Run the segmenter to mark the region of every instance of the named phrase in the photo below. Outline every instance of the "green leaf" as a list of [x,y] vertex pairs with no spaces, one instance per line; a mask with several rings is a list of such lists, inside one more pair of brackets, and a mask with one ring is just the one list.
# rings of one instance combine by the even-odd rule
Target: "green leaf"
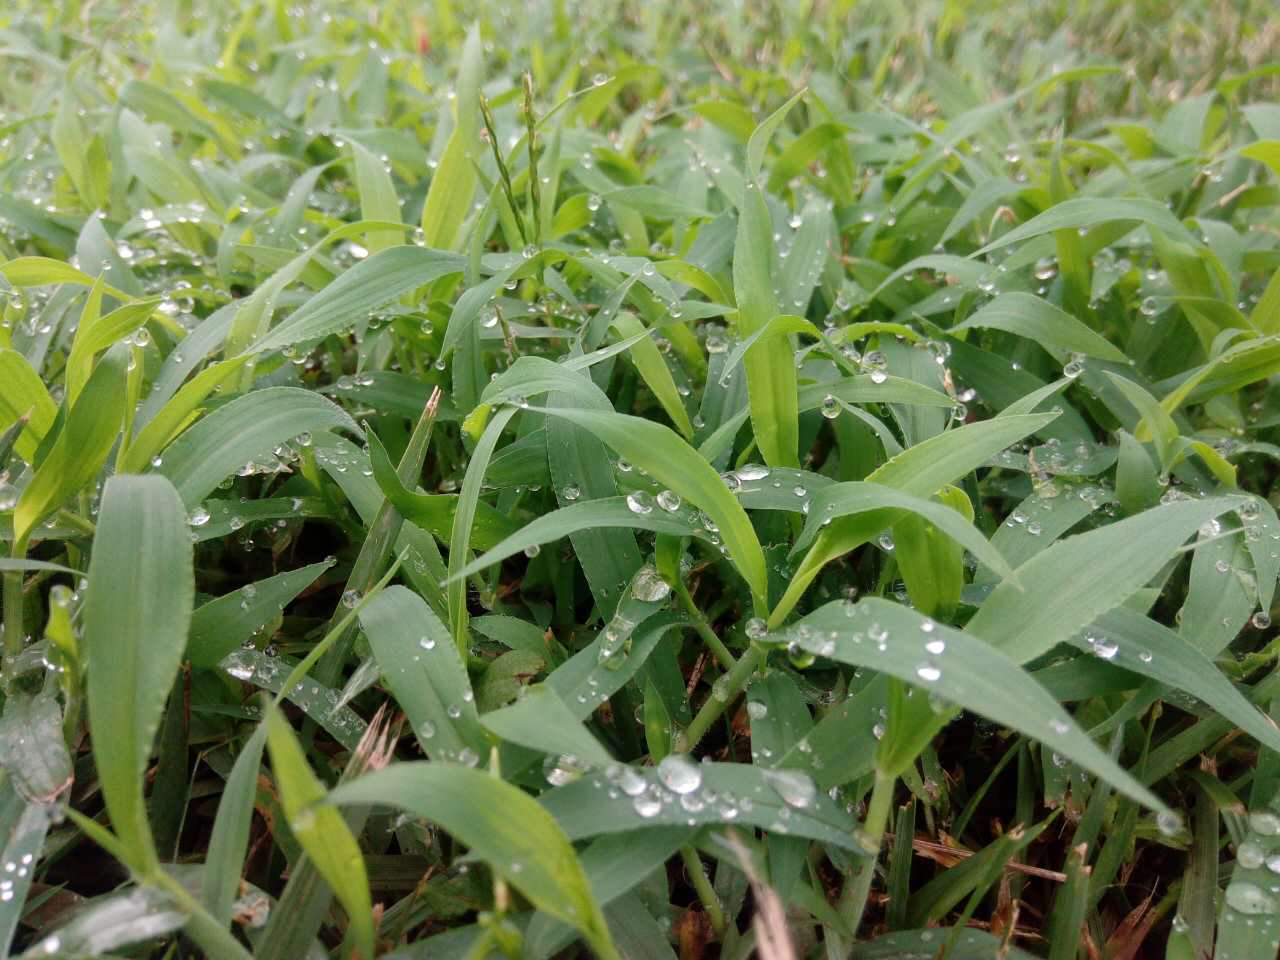
[[386,683],[405,713],[422,749],[433,761],[457,761],[470,757],[473,762],[484,755],[490,745],[478,716],[467,671],[447,628],[418,595],[403,587],[391,585],[360,610],[359,618]]
[[252,583],[201,605],[192,614],[185,656],[198,668],[213,668],[226,656],[281,614],[284,608],[335,563],[331,560],[316,563]]
[[[164,478],[119,476],[106,481],[88,574],[89,583],[84,612],[84,639],[88,660],[87,696],[91,729],[112,734],[93,738],[94,759],[112,828],[131,858],[131,866],[143,872],[156,869],[157,860],[143,797],[143,785],[155,734],[185,647],[194,593],[191,546],[183,505],[171,483]],[[83,399],[91,397],[92,382]]]
[[[972,424],[940,434],[907,449],[881,466],[867,478],[867,482],[882,484],[912,496],[924,498],[975,469],[1001,449],[1037,431],[1055,418],[1053,414],[1026,414],[1000,418]],[[782,623],[817,574],[827,562],[856,548],[878,534],[887,525],[885,517],[872,513],[859,517],[842,518],[821,529],[769,619],[771,629]],[[1016,583],[1008,582],[1002,585],[1015,592],[1018,588]]]
[[259,781],[261,762],[267,734],[267,725],[261,723],[241,748],[222,792],[214,822],[202,877],[201,890],[203,903],[215,920],[224,925],[230,922],[235,898],[240,886]]
[[[397,223],[400,219],[400,206],[390,174],[379,159],[357,141],[353,139],[350,144],[355,164],[355,175],[361,206],[361,218],[365,220],[379,220]],[[366,238],[366,247],[371,254],[403,242],[403,235],[399,231],[369,232]]]
[[974,257],[1026,240],[1061,230],[1095,226],[1116,221],[1136,221],[1156,228],[1194,246],[1194,240],[1190,233],[1163,203],[1147,199],[1110,197],[1106,198],[1083,197],[1070,199],[1057,204],[975,252]]
[[540,910],[576,928],[598,956],[615,960],[619,956],[574,850],[552,816],[521,790],[481,771],[446,763],[409,762],[396,764],[334,789],[329,798],[335,804],[390,804],[438,824],[490,865],[491,869],[527,897]]
[[163,453],[159,471],[171,480],[188,508],[194,508],[224,480],[249,463],[260,460],[274,461],[273,449],[305,433],[336,429],[360,432],[353,420],[337,405],[312,391],[289,387],[269,387],[243,395],[213,411],[182,433]]
[[15,693],[7,699],[0,722],[0,767],[7,773],[19,795],[27,802],[49,804],[69,789],[73,779],[72,763],[62,732],[63,713],[55,697],[46,695],[30,696]]
[[1016,570],[1016,581],[1007,581],[997,586],[968,625],[968,630],[1022,663],[1067,640],[1104,613],[1123,603],[1157,574],[1179,548],[1202,525],[1241,504],[1241,499],[1221,497],[1198,501],[1168,503],[1090,532],[1066,538],[1037,554]]
[[1070,314],[1038,297],[1027,293],[1002,293],[953,329],[991,328],[1009,332],[1062,352],[1077,353],[1122,363],[1127,361],[1126,355],[1107,340]]
[[267,716],[267,742],[282,810],[292,833],[346,910],[356,948],[363,957],[374,957],[374,932],[371,900],[363,855],[355,839],[338,810],[325,801],[332,799],[310,768],[298,740],[281,713],[273,708]]
[[23,355],[13,350],[0,349],[0,430],[8,428],[24,415],[28,416],[27,424],[16,441],[14,448],[20,456],[29,461],[33,460],[38,446],[52,426],[57,415],[57,408],[39,376]]
[[125,412],[128,349],[119,344],[102,357],[77,401],[71,410],[53,446],[22,493],[15,508],[14,524],[15,538],[25,540],[39,523],[62,506],[94,478],[104,463],[119,433]]
[[[638,513],[630,508],[627,497],[612,497],[575,503],[542,515],[521,528],[476,559],[451,575],[450,581],[469,576],[529,548],[546,544],[581,531],[608,528],[631,528],[681,536],[697,535],[700,530],[687,507],[672,513],[650,504],[647,513]],[[649,504],[647,496],[643,503]]]
[[478,24],[469,31],[460,57],[455,102],[456,115],[454,128],[432,179],[423,208],[421,225],[427,246],[451,250],[458,249],[460,245],[459,231],[470,210],[478,179],[475,169],[480,143],[478,136],[478,96],[482,70],[482,47]]
[[1280,730],[1272,719],[1252,705],[1226,678],[1205,654],[1179,634],[1133,610],[1118,607],[1100,617],[1088,628],[1070,641],[1079,649],[1100,657],[1117,666],[1191,694],[1270,749],[1280,754]]
[[747,516],[712,466],[669,429],[651,421],[622,414],[593,411],[548,408],[542,412],[566,419],[590,431],[633,464],[645,470],[651,477],[705,512],[717,525],[729,556],[750,587],[757,606],[763,607],[767,591],[763,551]]
[[410,245],[398,245],[379,252],[358,263],[310,298],[287,319],[253,344],[251,351],[256,354],[273,351],[307,341],[318,340],[352,327],[360,320],[417,288],[449,275],[462,273],[465,265],[464,258],[456,254]]
[[855,604],[843,601],[828,603],[777,635],[779,642],[794,642],[813,654],[856,666],[880,670],[945,700],[1032,737],[1108,781],[1120,791],[1153,809],[1166,810],[1165,804],[1122,769],[1078,727],[1072,717],[1009,656],[970,633],[942,625],[906,607],[877,598],[869,598]]
[[887,512],[891,518],[885,526],[891,525],[894,518],[904,513],[914,514],[932,524],[1003,577],[1013,576],[1013,571],[997,549],[957,510],[936,501],[906,493],[882,483],[850,481],[826,486],[814,495],[803,532],[797,540],[793,553],[812,543],[828,520],[872,512]]
[[[14,788],[11,780],[0,786],[0,855],[5,863],[19,864],[36,862],[41,855],[47,833],[52,823],[52,811],[44,804],[24,801]],[[0,899],[0,952],[9,957],[13,939],[27,907],[27,897],[37,872],[34,868],[19,873],[15,870],[7,879],[9,885],[4,890],[11,895]]]
[[573,840],[625,831],[685,825],[698,826],[738,823],[821,841],[856,854],[862,851],[853,835],[854,823],[850,815],[817,787],[805,772],[790,770],[771,770],[743,763],[700,763],[683,754],[672,754],[656,768],[615,764],[545,793],[541,801]]
[[528,688],[512,705],[486,714],[482,721],[485,727],[503,740],[546,753],[569,755],[584,763],[600,766],[610,763],[613,759],[598,740],[587,731],[578,718],[549,686],[540,685]]

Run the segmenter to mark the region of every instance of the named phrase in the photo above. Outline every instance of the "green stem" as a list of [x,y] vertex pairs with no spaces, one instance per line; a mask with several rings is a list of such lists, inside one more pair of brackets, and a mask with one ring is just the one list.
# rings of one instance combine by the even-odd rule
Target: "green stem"
[[[4,639],[4,654],[6,659],[16,657],[22,652],[25,642],[23,589],[23,572],[18,569],[4,572],[3,597]],[[15,560],[25,559],[27,541],[23,538],[14,541],[11,548],[10,557]]]
[[857,838],[860,846],[869,854],[846,884],[840,903],[840,912],[850,931],[855,937],[864,913],[884,833],[891,810],[896,777],[877,769],[866,818]]
[[[347,589],[366,593],[378,576],[378,571],[391,554],[404,520],[390,501],[383,498],[358,553],[347,583]],[[415,427],[397,468],[397,475],[402,483],[415,484],[421,471],[436,419],[441,393],[437,387],[432,393]],[[317,671],[317,680],[327,686],[333,685],[348,654],[353,637],[341,624],[349,625],[352,621],[339,606],[330,623],[330,633],[337,633],[330,653],[325,657]]]
[[682,605],[691,618],[694,627],[708,647],[726,670],[732,670],[737,663],[736,659],[712,629],[701,611],[695,604],[682,581],[676,581],[675,590]]
[[724,685],[704,703],[676,744],[676,752],[690,752],[745,687],[764,657],[763,649],[753,644],[726,674],[716,682]]
[[687,873],[715,933],[718,938],[724,938],[727,922],[723,907],[706,873],[701,860],[692,845],[686,844],[681,847],[680,853]]
[[205,955],[213,960],[252,960],[251,955],[232,934],[228,929],[221,925],[196,901],[178,881],[164,871],[157,871],[145,879],[150,883],[163,889],[174,898],[189,915],[184,928],[185,932],[198,944]]

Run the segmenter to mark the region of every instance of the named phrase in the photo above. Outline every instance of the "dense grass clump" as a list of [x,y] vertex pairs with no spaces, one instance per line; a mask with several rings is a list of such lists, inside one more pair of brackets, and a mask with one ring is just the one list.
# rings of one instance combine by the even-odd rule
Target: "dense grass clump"
[[0,730],[0,947],[7,955],[166,958],[862,958],[1275,958],[1280,941],[1280,649],[1271,621],[1280,564],[1280,32],[1266,3],[850,3],[449,4],[17,0],[0,12],[0,567],[3,584],[3,703]]

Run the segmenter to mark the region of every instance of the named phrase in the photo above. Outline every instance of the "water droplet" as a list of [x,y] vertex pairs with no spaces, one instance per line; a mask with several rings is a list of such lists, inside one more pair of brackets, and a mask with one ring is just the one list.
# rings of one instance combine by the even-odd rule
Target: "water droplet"
[[675,753],[667,756],[659,763],[657,769],[659,778],[666,787],[676,794],[687,794],[697,790],[702,783],[702,772],[697,763],[683,753]]
[[681,497],[673,491],[669,490],[663,490],[657,495],[656,502],[662,509],[668,512],[675,512],[680,509],[682,502]]
[[626,501],[628,507],[631,512],[640,515],[646,515],[652,512],[653,508],[652,499],[648,494],[642,491],[634,491],[627,496]]
[[916,668],[916,675],[925,682],[930,683],[936,682],[941,678],[942,674],[941,670],[933,663],[926,662],[920,665]]
[[1274,899],[1257,885],[1247,881],[1237,879],[1232,881],[1227,888],[1225,898],[1228,905],[1241,914],[1252,915],[1271,913],[1275,908]]
[[1248,821],[1250,830],[1262,836],[1275,836],[1280,834],[1280,817],[1269,811],[1256,811],[1249,814]]
[[764,779],[787,805],[799,809],[806,809],[814,804],[817,794],[817,790],[813,780],[802,771],[787,769],[773,769],[762,772]]
[[1246,869],[1256,869],[1262,865],[1265,859],[1265,852],[1260,845],[1252,841],[1245,841],[1238,846],[1236,858],[1238,865]]
[[1163,811],[1157,814],[1156,822],[1158,831],[1165,837],[1174,837],[1183,830],[1183,819],[1176,811]]
[[632,594],[636,599],[647,602],[659,602],[664,600],[671,594],[671,586],[663,579],[654,566],[646,563],[636,574],[632,582]]
[[633,802],[633,808],[639,816],[646,819],[650,819],[654,817],[661,811],[662,805],[661,800],[647,792],[634,797]]

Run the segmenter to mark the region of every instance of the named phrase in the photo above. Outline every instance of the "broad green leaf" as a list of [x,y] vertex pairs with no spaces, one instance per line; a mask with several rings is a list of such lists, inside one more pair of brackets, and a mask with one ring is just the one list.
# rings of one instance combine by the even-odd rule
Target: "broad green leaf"
[[828,521],[860,513],[887,512],[891,518],[904,512],[914,514],[934,525],[1003,577],[1011,576],[1013,572],[998,550],[968,521],[954,509],[936,501],[913,495],[879,482],[852,482],[829,485],[815,495],[803,530],[793,550],[798,551],[811,543]]
[[[649,336],[640,336],[629,350],[637,370],[674,424],[687,441],[692,439],[694,431],[670,371],[657,346]],[[628,338],[647,333],[640,321],[632,315],[624,312],[619,314],[612,325],[623,337]]]
[[[146,871],[156,868],[156,856],[143,796],[144,775],[150,761],[153,740],[186,643],[194,593],[191,546],[183,505],[171,482],[161,477],[116,476],[106,481],[90,565],[84,615],[84,641],[88,659],[88,714],[91,729],[108,735],[93,738],[94,758],[112,827],[137,870]],[[83,399],[91,397],[92,382]]]
[[34,459],[36,449],[51,427],[57,414],[57,408],[39,376],[22,354],[10,349],[0,349],[0,429],[6,429],[24,415],[28,416],[27,424],[13,446],[20,456],[29,461]]
[[371,900],[363,855],[354,837],[337,809],[325,801],[333,798],[312,771],[297,738],[280,712],[272,708],[267,717],[267,743],[283,815],[287,818],[289,829],[345,908],[351,928],[351,935],[361,956],[374,956],[374,932]]
[[[5,863],[22,864],[34,864],[40,859],[46,836],[53,820],[52,811],[44,804],[24,800],[13,787],[12,781],[8,781],[0,786],[0,855]],[[36,874],[36,869],[28,869],[19,874],[15,868],[13,875],[5,878],[8,884],[5,888],[10,897],[0,897],[0,950],[9,956],[14,937],[27,907],[27,898]]]
[[1182,544],[1204,524],[1229,510],[1238,509],[1242,499],[1219,497],[1205,500],[1169,503],[1087,533],[1066,538],[1032,557],[1015,571],[1016,579],[998,585],[968,625],[968,630],[1022,663],[1065,641],[1106,612],[1118,606],[1155,577]]
[[461,273],[465,265],[463,258],[455,254],[411,245],[398,245],[374,254],[346,271],[304,303],[300,308],[254,343],[250,351],[256,354],[273,351],[303,342],[317,340],[352,327],[360,320],[417,288],[448,275]]
[[[999,450],[1037,431],[1055,418],[1053,414],[1025,414],[975,423],[938,435],[907,449],[880,467],[867,478],[868,482],[881,484],[918,498],[928,497],[945,485],[953,483],[982,464]],[[886,527],[886,518],[873,513],[860,518],[852,517],[834,521],[820,531],[769,619],[771,630],[781,624],[825,563],[867,542]],[[1019,587],[1012,580],[1003,586],[1015,592]]]
[[700,763],[684,754],[672,754],[655,768],[615,764],[545,793],[540,801],[574,841],[622,831],[683,825],[699,826],[737,823],[820,841],[856,854],[861,851],[853,835],[854,821],[848,813],[817,788],[808,774],[793,770],[772,770],[741,763]]
[[392,586],[384,590],[360,611],[360,621],[386,683],[405,713],[421,748],[434,761],[477,761],[488,750],[488,740],[480,724],[467,671],[447,628],[420,597],[405,587]]
[[390,804],[439,825],[473,852],[542,911],[575,927],[598,956],[615,960],[618,954],[575,852],[552,816],[524,792],[485,772],[448,763],[402,762],[340,786],[330,794],[329,801],[338,804]]
[[592,736],[550,686],[531,687],[510,706],[485,714],[482,724],[503,740],[546,753],[570,755],[580,762],[598,766],[610,763],[612,758],[606,749]]
[[432,179],[423,208],[421,225],[427,246],[451,250],[459,248],[459,231],[470,210],[478,179],[474,169],[482,148],[478,136],[478,96],[482,70],[482,47],[478,24],[469,31],[460,58],[455,91],[456,116],[452,133]]
[[202,879],[202,901],[215,920],[223,924],[230,922],[234,900],[241,884],[241,878],[250,837],[251,821],[257,794],[261,763],[268,727],[261,723],[241,748],[222,791],[210,838]]
[[14,513],[14,529],[17,540],[26,540],[38,524],[72,498],[94,478],[103,465],[121,429],[127,403],[126,390],[128,349],[117,344],[100,359],[83,391],[64,422],[53,446],[20,496]]
[[[97,282],[94,277],[63,261],[45,257],[32,256],[15,258],[0,265],[0,272],[9,283],[16,287],[41,286],[66,283],[91,287]],[[103,289],[105,293],[122,301],[133,299],[128,294],[105,283]]]
[[1090,227],[1115,221],[1134,221],[1155,227],[1186,243],[1194,244],[1191,234],[1163,203],[1147,199],[1078,197],[1057,204],[977,251],[975,256],[1060,230]]
[[853,947],[849,960],[927,960],[934,957],[944,944],[953,944],[945,955],[952,960],[988,960],[998,956],[1007,960],[1032,960],[1036,955],[1004,942],[986,931],[969,927],[958,930],[946,927],[933,927],[928,929],[901,931],[884,934]]
[[1126,362],[1127,356],[1107,340],[1072,315],[1040,298],[1027,293],[1006,293],[995,298],[953,329],[991,328],[1013,333],[1058,351],[1083,354],[1117,362]]
[[[682,536],[698,535],[701,531],[688,508],[679,508],[672,513],[656,505],[647,494],[629,497],[614,497],[580,502],[546,513],[527,524],[476,559],[451,575],[451,580],[469,576],[520,552],[552,542],[580,531],[607,528],[630,528]],[[640,503],[643,513],[630,506],[631,502]]]
[[360,433],[354,422],[340,407],[310,391],[289,387],[268,387],[239,397],[207,415],[185,431],[165,449],[158,471],[171,480],[188,506],[194,508],[224,480],[248,464],[263,460],[274,461],[274,448],[305,434],[325,430],[342,429]]
[[757,606],[763,606],[767,592],[763,552],[748,517],[712,466],[670,430],[654,422],[627,415],[584,410],[546,409],[547,414],[561,417],[590,431],[633,464],[643,469],[654,479],[702,510],[716,523],[728,554],[750,587]]
[[1177,633],[1130,609],[1117,607],[1102,616],[1070,641],[1078,648],[1123,668],[1193,695],[1273,751],[1280,753],[1280,730],[1273,721],[1244,698],[1204,653]]
[[813,654],[855,666],[880,670],[952,703],[1030,736],[1103,778],[1120,791],[1153,809],[1166,810],[1162,802],[1121,768],[1078,727],[1072,717],[1009,656],[970,633],[940,624],[906,607],[878,598],[869,598],[855,604],[841,600],[826,604],[776,636],[783,643],[794,641]]
[[[352,139],[350,145],[353,155],[358,194],[360,198],[362,220],[400,221],[400,206],[390,174],[379,159],[357,141]],[[399,231],[370,232],[366,238],[366,247],[371,254],[403,242],[403,235]]]
[[91,899],[69,919],[32,944],[25,956],[46,956],[53,955],[91,957],[120,955],[116,952],[128,946],[161,937],[180,929],[188,922],[188,916],[168,894],[153,885],[131,887],[122,893],[113,893]]
[[316,563],[252,583],[203,604],[192,612],[186,647],[186,655],[194,667],[211,668],[281,614],[285,606],[316,581],[335,562],[330,560]]
[[0,723],[0,766],[6,773],[20,797],[29,803],[50,804],[70,788],[73,777],[71,758],[63,738],[62,724],[63,718],[62,710],[55,698],[47,695],[30,696],[13,693],[6,701]]

